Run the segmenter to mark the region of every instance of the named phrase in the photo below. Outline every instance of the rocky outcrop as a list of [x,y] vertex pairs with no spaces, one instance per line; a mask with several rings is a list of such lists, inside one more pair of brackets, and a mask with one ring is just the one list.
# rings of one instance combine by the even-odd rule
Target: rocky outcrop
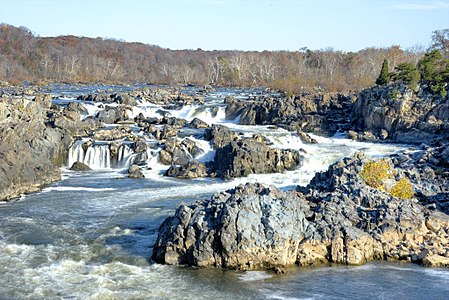
[[[205,267],[210,266],[241,269],[273,268],[296,264],[302,266],[333,262],[343,264],[359,264],[376,259],[402,260],[420,263],[427,266],[446,266],[449,256],[449,216],[436,208],[432,209],[419,203],[417,199],[406,200],[393,197],[384,191],[368,186],[359,174],[368,160],[361,152],[352,157],[344,159],[330,166],[326,172],[317,173],[308,186],[292,191],[283,192],[274,187],[265,187],[258,184],[248,184],[214,195],[210,200],[198,201],[190,205],[180,205],[174,215],[163,222],[153,252],[153,259],[157,262],[169,264],[185,264]],[[396,157],[388,162],[395,166],[396,176],[412,175],[409,169],[401,169],[416,158],[411,154],[403,154],[404,158]],[[416,168],[418,176],[410,176],[419,194],[426,184],[425,174],[430,172],[422,168]],[[434,150],[424,151],[423,157]],[[445,153],[443,149],[432,153]]]
[[358,96],[353,108],[352,117],[353,128],[357,131],[366,131],[370,132],[375,136],[382,139],[388,138],[393,139],[399,142],[412,143],[420,143],[425,142],[429,143],[436,140],[443,140],[448,138],[449,120],[449,104],[438,95],[434,95],[425,91],[422,87],[416,91],[412,91],[406,86],[402,84],[396,84],[388,86],[375,87],[362,91]]
[[60,178],[60,172],[59,168],[63,163],[66,157],[66,152],[72,141],[70,133],[66,130],[58,127],[53,128],[47,118],[51,105],[51,97],[39,95],[32,100],[24,98],[18,99],[0,98],[0,200],[7,200],[17,197],[22,194],[36,191],[48,184]]
[[204,139],[208,141],[212,141],[212,146],[213,144],[214,149],[220,148],[226,145],[232,141],[237,139],[238,138],[238,134],[236,132],[232,131],[227,127],[223,125],[218,125],[214,124],[209,128],[205,129],[204,134]]
[[144,174],[143,173],[139,167],[140,166],[135,165],[131,165],[128,170],[128,177],[131,178],[145,178]]
[[87,165],[79,161],[75,161],[70,168],[70,170],[75,171],[88,171],[92,169]]
[[174,177],[182,179],[192,179],[196,178],[207,177],[208,175],[206,166],[204,163],[196,161],[190,161],[192,162],[188,162],[186,165],[178,166],[172,166],[167,170],[165,175],[167,176]]
[[290,150],[285,150],[270,148],[265,143],[252,138],[245,138],[232,141],[226,145],[217,149],[214,159],[214,169],[217,176],[226,179],[234,177],[244,177],[250,174],[271,173],[282,172],[296,168],[300,163],[302,159],[298,151]]
[[271,124],[283,127],[290,130],[299,130],[309,132],[332,135],[338,130],[349,130],[349,117],[352,107],[352,103],[349,97],[339,94],[310,94],[304,93],[300,95],[286,98],[279,98],[265,97],[261,100],[238,100],[228,96],[225,101],[228,105],[226,109],[226,114],[228,118],[232,119],[240,115],[240,124],[247,125],[267,125]]
[[183,140],[180,140],[176,138],[170,138],[165,142],[164,147],[159,153],[159,160],[162,164],[169,165],[186,165],[194,158],[204,152],[200,147],[197,146],[195,142],[187,138]]

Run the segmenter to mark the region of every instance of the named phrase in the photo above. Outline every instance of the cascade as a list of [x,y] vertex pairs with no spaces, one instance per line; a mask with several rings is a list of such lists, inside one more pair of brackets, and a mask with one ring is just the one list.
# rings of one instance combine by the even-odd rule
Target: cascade
[[110,152],[109,145],[92,145],[87,149],[83,162],[91,168],[94,169],[100,169],[109,168],[111,167]]

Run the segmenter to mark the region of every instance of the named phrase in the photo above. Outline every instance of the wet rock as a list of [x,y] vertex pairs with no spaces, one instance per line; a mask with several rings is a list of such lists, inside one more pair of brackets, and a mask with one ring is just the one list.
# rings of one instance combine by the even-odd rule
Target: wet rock
[[206,166],[204,163],[193,161],[186,164],[187,165],[177,166],[171,166],[167,171],[165,175],[167,176],[179,178],[184,179],[192,179],[197,178],[204,177],[208,176]]
[[159,263],[222,267],[238,269],[248,269],[284,266],[294,264],[296,260],[296,250],[300,242],[304,237],[304,233],[308,223],[304,211],[308,209],[292,194],[283,193],[273,187],[264,187],[258,184],[248,184],[213,196],[212,201],[200,201],[188,206],[182,204],[177,210],[174,217],[170,217],[161,225],[153,253],[153,259]]
[[300,131],[300,132],[297,133],[302,142],[306,144],[317,144],[318,142],[309,135],[306,133]]
[[77,171],[88,171],[92,169],[87,165],[79,161],[77,161],[73,163],[70,169],[70,170]]
[[128,170],[128,177],[131,178],[145,178],[144,174],[143,173],[139,167],[140,166],[135,165],[131,165]]
[[234,177],[243,177],[251,174],[266,173],[283,172],[287,170],[292,170],[300,164],[302,158],[298,152],[293,150],[282,150],[269,148],[265,143],[249,138],[245,138],[237,141],[232,141],[225,146],[217,149],[214,160],[215,171],[218,177],[227,179]]
[[232,131],[227,127],[222,125],[218,125],[214,124],[209,128],[205,129],[204,136],[205,140],[210,141],[212,141],[214,149],[220,148],[226,145],[230,142],[234,140],[238,137],[238,134]]
[[[343,159],[328,167],[328,171],[317,173],[306,187],[298,187],[296,192],[291,191],[283,192],[273,187],[265,187],[259,184],[249,184],[215,195],[209,200],[199,201],[189,205],[181,205],[174,214],[161,225],[153,253],[153,259],[161,263],[248,269],[281,267],[293,264],[304,266],[333,262],[343,264],[360,264],[377,259],[391,259],[417,262],[427,266],[448,266],[449,252],[449,215],[441,211],[431,210],[418,203],[424,197],[436,197],[448,184],[448,177],[436,172],[432,183],[426,167],[433,167],[427,162],[445,151],[445,147],[429,148],[421,152],[404,153],[402,159],[391,158],[388,163],[394,167],[396,176],[409,175],[417,191],[415,199],[402,199],[391,196],[385,190],[373,188],[367,185],[359,174],[368,160],[362,152]],[[428,185],[435,189],[428,189],[429,196],[422,194]],[[443,197],[441,202],[447,202]]]
[[189,127],[194,129],[198,129],[207,128],[210,126],[207,123],[198,118],[194,118],[189,124]]

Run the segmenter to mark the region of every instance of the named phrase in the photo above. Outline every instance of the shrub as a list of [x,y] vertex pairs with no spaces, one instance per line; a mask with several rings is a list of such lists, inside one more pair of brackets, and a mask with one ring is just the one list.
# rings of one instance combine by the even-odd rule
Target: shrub
[[365,164],[361,172],[361,176],[365,183],[372,187],[377,188],[383,188],[384,182],[388,179],[392,177],[393,173],[389,164],[385,159],[375,161],[371,161]]
[[411,182],[408,178],[403,177],[393,186],[389,193],[391,196],[404,199],[409,199],[413,197],[415,192]]

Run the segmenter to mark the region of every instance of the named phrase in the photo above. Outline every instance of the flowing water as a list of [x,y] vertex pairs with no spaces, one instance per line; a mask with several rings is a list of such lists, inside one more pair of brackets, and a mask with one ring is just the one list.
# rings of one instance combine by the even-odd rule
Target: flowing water
[[[79,159],[90,165],[94,170],[85,173],[63,170],[63,180],[51,185],[40,192],[24,196],[18,201],[0,204],[0,299],[349,299],[447,299],[449,292],[449,269],[428,269],[413,264],[377,262],[358,267],[330,266],[311,268],[292,268],[284,275],[258,271],[244,272],[176,267],[154,264],[150,259],[158,228],[162,221],[174,212],[180,202],[186,203],[209,197],[215,193],[245,182],[261,182],[287,189],[307,184],[315,172],[326,169],[328,165],[340,158],[361,150],[373,157],[379,157],[402,150],[404,146],[358,143],[345,139],[338,135],[332,138],[315,137],[319,143],[315,145],[305,145],[296,137],[287,131],[266,126],[242,126],[224,119],[223,97],[231,92],[243,97],[243,92],[224,90],[208,96],[205,106],[191,106],[170,113],[189,119],[197,116],[210,123],[222,123],[247,135],[259,133],[268,137],[273,147],[303,149],[305,160],[302,168],[282,174],[262,174],[226,181],[215,179],[182,180],[164,177],[160,174],[167,168],[157,163],[157,149],[150,149],[144,158],[146,179],[128,179],[124,173],[136,156],[125,142],[119,148],[117,162],[111,160],[107,143],[98,141],[86,148],[81,147],[86,140],[76,142],[69,154],[69,164]],[[182,133],[200,144],[205,153],[197,159],[204,161],[211,160],[214,153],[208,142],[200,140],[200,132],[194,130]],[[136,108],[134,114],[141,112],[148,116],[155,114],[156,106],[143,104]],[[212,107],[220,107],[215,114]]]

